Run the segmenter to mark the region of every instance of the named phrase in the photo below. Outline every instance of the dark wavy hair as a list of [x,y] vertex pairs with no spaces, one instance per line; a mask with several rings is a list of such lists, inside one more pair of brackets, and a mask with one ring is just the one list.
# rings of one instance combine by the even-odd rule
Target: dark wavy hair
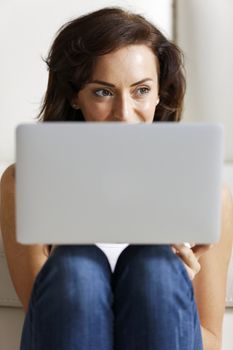
[[85,121],[84,117],[80,109],[76,111],[71,105],[73,97],[82,89],[91,77],[97,57],[112,52],[117,49],[134,44],[143,44],[152,49],[158,61],[159,87],[159,93],[160,101],[156,108],[153,121],[179,121],[181,117],[185,87],[185,82],[183,64],[183,56],[180,50],[174,43],[170,41],[151,23],[142,16],[117,7],[107,7],[77,18],[67,23],[60,28],[50,49],[48,56],[45,60],[48,66],[49,74],[47,90],[38,117],[39,121]]

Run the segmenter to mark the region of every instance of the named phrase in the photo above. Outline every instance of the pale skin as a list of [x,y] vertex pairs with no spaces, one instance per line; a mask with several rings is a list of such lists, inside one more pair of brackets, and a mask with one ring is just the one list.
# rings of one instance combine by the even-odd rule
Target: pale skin
[[[116,121],[128,123],[152,123],[155,109],[159,101],[158,63],[154,54],[146,45],[130,45],[98,58],[94,70],[92,78],[74,98],[71,103],[74,109],[80,108],[86,121]],[[195,245],[190,248],[183,244],[171,246],[173,250],[182,260],[192,281],[200,319],[203,340],[204,350],[221,350],[222,324],[224,314],[227,274],[228,267],[232,249],[233,233],[233,202],[229,187],[225,183],[222,190],[221,233],[219,242],[212,245]],[[15,166],[11,165],[4,173],[1,182],[1,225],[4,244],[10,272],[16,291],[26,311],[28,307],[29,299],[35,277],[47,259],[46,252],[48,247],[40,245],[25,246],[16,242],[15,235]]]

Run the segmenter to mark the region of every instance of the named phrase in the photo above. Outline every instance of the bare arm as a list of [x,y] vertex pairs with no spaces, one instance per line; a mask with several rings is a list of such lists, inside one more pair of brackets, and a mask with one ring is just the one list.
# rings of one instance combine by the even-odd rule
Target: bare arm
[[228,268],[232,250],[233,232],[233,203],[231,194],[228,187],[224,185],[222,196],[222,211],[221,234],[220,241],[206,253],[201,256],[199,261],[202,268],[193,281],[194,289],[202,330],[202,334],[204,346],[204,350],[221,350],[222,334],[222,324],[224,315],[227,277]]
[[19,298],[23,305],[25,312],[27,309],[30,296],[34,281],[37,274],[47,259],[47,247],[42,245],[22,245],[16,241],[15,226],[15,166],[13,165],[7,168],[2,177],[0,186],[1,192],[0,215],[1,228],[5,252],[11,277],[14,287]]

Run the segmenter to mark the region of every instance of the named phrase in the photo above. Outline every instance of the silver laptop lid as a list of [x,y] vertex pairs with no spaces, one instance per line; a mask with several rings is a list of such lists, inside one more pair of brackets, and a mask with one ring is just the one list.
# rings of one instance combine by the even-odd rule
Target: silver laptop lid
[[81,123],[75,122],[34,124],[18,125],[16,132],[16,218],[17,240],[22,243],[52,243],[56,244],[108,242],[115,243],[171,243],[186,242],[207,243],[216,241],[220,233],[220,212],[223,154],[223,128],[221,124],[157,123],[150,124],[100,123]]

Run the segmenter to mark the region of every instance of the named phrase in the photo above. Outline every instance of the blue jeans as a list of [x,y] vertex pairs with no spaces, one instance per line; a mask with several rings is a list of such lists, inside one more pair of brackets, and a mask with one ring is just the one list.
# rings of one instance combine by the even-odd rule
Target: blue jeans
[[117,261],[114,272],[112,272],[108,259],[101,249],[95,245],[58,246],[48,259],[37,276],[34,284],[29,306],[25,319],[20,350],[190,350],[203,350],[199,320],[191,282],[182,261],[174,254],[169,245],[129,245],[121,253]]

